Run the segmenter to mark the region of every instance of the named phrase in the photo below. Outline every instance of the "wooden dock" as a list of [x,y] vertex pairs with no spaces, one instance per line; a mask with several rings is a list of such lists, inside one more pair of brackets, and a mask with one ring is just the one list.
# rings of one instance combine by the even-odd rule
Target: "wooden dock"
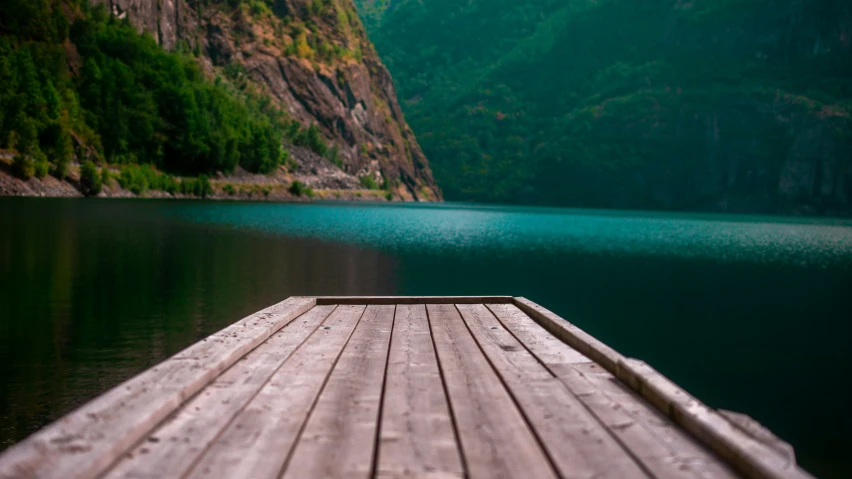
[[492,297],[293,297],[235,323],[118,386],[0,454],[0,478],[113,478],[212,477],[235,478],[463,478],[810,478],[796,463],[789,447],[747,418],[710,409],[641,361],[627,358],[549,311],[524,298]]

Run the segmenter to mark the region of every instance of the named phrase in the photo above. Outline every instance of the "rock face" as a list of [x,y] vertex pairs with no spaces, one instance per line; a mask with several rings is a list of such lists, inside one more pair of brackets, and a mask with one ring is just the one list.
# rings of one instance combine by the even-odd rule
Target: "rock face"
[[180,38],[193,42],[198,25],[199,14],[187,6],[186,0],[90,0],[93,5],[105,4],[112,13],[121,19],[127,16],[140,32],[146,31],[152,34],[159,44],[168,49],[173,49]]
[[441,200],[441,194],[434,181],[429,164],[401,111],[390,75],[378,58],[361,25],[350,0],[274,0],[269,11],[263,2],[256,2],[260,7],[240,3],[234,8],[229,1],[189,2],[182,0],[90,0],[95,4],[106,4],[112,14],[122,18],[126,16],[141,31],[148,31],[166,49],[185,47],[200,54],[200,60],[211,75],[229,68],[240,68],[245,77],[302,124],[318,126],[330,149],[337,153],[339,169],[351,177],[371,176],[380,184],[384,182],[402,199],[424,201]]

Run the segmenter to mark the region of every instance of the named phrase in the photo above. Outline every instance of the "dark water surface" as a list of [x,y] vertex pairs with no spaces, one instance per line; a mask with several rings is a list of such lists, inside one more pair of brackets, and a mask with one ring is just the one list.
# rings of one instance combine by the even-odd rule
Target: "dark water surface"
[[210,333],[290,295],[454,295],[501,294],[528,297],[568,319],[627,355],[642,358],[712,406],[748,413],[794,445],[801,464],[822,477],[845,477],[852,468],[850,456],[852,353],[852,221],[835,220],[666,214],[447,205],[418,206],[310,205],[112,200],[0,199],[0,449],[4,449],[78,405]]

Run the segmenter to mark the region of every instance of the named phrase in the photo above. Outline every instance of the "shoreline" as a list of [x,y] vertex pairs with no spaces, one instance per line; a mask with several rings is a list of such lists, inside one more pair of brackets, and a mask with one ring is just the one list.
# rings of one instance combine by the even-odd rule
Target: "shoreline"
[[[307,183],[301,179],[299,175],[273,176],[252,175],[234,176],[221,175],[210,179],[211,193],[203,196],[150,189],[139,194],[121,186],[115,178],[110,179],[108,183],[103,185],[101,192],[91,198],[179,199],[196,200],[263,201],[289,203],[305,203],[314,201],[391,202],[411,202],[416,200],[407,198],[397,192],[383,190],[348,188],[316,188],[304,187],[298,195],[290,191],[294,182]],[[31,177],[25,180],[14,174],[11,165],[0,157],[0,197],[86,198],[81,190],[79,168],[75,165],[64,180],[59,180],[49,174],[42,178]],[[113,176],[117,176],[117,170],[108,167]],[[191,176],[185,179],[196,179]]]

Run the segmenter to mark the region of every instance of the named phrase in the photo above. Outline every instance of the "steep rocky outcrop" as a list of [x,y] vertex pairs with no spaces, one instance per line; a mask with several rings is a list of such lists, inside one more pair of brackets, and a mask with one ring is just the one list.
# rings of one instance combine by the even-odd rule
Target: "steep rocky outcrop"
[[128,19],[141,31],[149,31],[162,46],[169,49],[184,48],[196,52],[208,73],[215,75],[224,70],[233,72],[267,92],[271,99],[304,125],[317,125],[334,155],[333,161],[349,178],[372,176],[377,184],[384,184],[403,200],[438,200],[441,196],[433,178],[429,164],[400,109],[391,77],[378,58],[361,25],[350,0],[256,0],[247,2],[217,1],[188,2],[184,0],[90,0],[96,4],[106,4],[114,16]]

